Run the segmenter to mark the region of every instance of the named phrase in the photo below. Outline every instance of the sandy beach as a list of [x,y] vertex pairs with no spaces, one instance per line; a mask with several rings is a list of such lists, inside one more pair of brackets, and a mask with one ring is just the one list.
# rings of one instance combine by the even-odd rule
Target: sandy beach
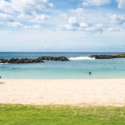
[[15,104],[23,104],[44,105],[64,105],[66,104],[71,105],[75,105],[79,106],[88,105],[86,106],[95,105],[99,106],[101,105],[108,106],[106,105],[119,106],[125,106],[125,79],[101,79],[81,80],[26,80],[22,79],[18,80],[14,80],[10,79],[6,80],[1,78],[0,83],[4,83],[0,85],[0,103]]

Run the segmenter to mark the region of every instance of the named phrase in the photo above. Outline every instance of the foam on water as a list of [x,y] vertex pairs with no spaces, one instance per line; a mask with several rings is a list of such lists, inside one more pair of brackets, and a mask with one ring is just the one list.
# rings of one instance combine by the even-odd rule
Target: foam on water
[[4,64],[10,64],[8,63],[0,63],[1,65]]
[[71,60],[92,60],[96,58],[84,57],[72,57],[68,59]]

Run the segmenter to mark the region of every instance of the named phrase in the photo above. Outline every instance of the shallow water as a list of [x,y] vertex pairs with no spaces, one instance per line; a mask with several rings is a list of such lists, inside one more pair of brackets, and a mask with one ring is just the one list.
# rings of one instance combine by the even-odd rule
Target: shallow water
[[[0,64],[0,76],[2,76],[2,79],[101,79],[108,78],[106,79],[113,78],[125,78],[125,59],[110,59],[98,60],[92,59],[87,56],[92,55],[99,54],[97,55],[106,54],[116,54],[114,53],[0,53],[0,58],[10,59],[11,58],[36,58],[42,56],[65,56],[71,60],[71,61],[62,62],[60,61],[45,61],[44,63],[26,64]],[[92,75],[89,75],[89,72],[92,72]]]

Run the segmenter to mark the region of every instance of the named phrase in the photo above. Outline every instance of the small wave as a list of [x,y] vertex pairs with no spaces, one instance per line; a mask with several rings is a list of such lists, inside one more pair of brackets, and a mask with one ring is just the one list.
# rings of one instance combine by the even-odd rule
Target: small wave
[[71,60],[92,60],[96,58],[84,57],[72,57],[68,59]]
[[1,64],[10,64],[8,63],[0,63]]

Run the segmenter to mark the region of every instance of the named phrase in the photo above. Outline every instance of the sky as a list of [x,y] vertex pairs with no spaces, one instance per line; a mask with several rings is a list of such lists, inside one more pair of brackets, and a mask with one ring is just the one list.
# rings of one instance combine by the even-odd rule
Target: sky
[[0,52],[125,52],[125,0],[0,0]]

